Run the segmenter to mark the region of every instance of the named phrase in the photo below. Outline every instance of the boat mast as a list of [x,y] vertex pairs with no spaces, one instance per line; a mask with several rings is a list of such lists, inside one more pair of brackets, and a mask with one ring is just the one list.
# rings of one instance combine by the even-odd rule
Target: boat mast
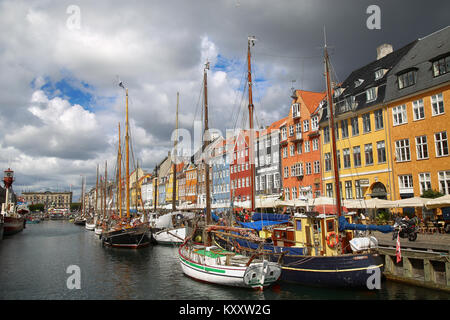
[[129,220],[130,214],[130,200],[129,191],[130,193],[129,186],[130,179],[129,174],[129,130],[128,125],[129,127],[128,118],[128,89],[126,89],[126,133],[125,137],[126,151],[126,199],[126,209],[127,217]]
[[[204,70],[204,106],[205,110],[204,121],[205,128],[204,129],[204,151],[205,153],[209,143],[209,133],[205,140],[205,134],[209,131],[208,122],[208,111],[207,88],[207,70],[209,70],[209,62],[206,62]],[[206,224],[209,225],[212,223],[211,213],[210,200],[210,192],[209,169],[209,163],[208,165],[209,158],[205,160],[206,156],[204,153],[203,161],[204,161],[205,169],[206,196]]]
[[98,176],[99,178],[99,166],[97,163],[97,172],[96,185],[95,202],[95,214],[98,218],[99,215],[98,206],[98,185],[99,181]]
[[135,203],[136,215],[138,211],[138,179],[139,179],[138,175],[139,171],[139,167],[138,160],[136,160],[136,167],[135,184]]
[[156,213],[157,207],[157,200],[158,184],[158,165],[156,165],[155,170],[155,177],[154,194],[154,210]]
[[82,200],[82,217],[84,217],[84,176],[82,176],[82,192],[81,196]]
[[253,115],[254,107],[252,97],[252,88],[251,65],[251,54],[250,50],[251,46],[253,46],[256,39],[250,36],[248,38],[248,52],[247,56],[248,64],[248,85],[249,95],[248,93],[249,103],[248,107],[249,113],[249,127],[250,131],[249,144],[249,156],[251,176],[250,180],[251,194],[251,212],[253,212],[255,208],[255,193],[254,182],[255,178],[254,153],[254,143],[253,120]]
[[104,188],[104,206],[103,219],[105,219],[107,208],[106,204],[107,190],[107,161],[105,161],[105,171]]
[[119,138],[118,157],[118,165],[117,163],[118,171],[118,199],[117,203],[118,205],[119,217],[122,218],[122,189],[121,170],[121,140],[120,121],[118,125],[119,134]]
[[332,90],[330,80],[330,72],[329,59],[326,42],[326,37],[325,40],[324,54],[325,66],[326,80],[327,90],[327,94],[329,109],[329,125],[331,133],[332,150],[333,158],[334,175],[335,181],[336,197],[336,201],[338,217],[342,216],[341,207],[341,198],[339,184],[339,174],[337,164],[337,160],[336,156],[337,152],[335,134],[334,114],[333,107],[333,101]]
[[[176,161],[172,161],[173,163],[173,183],[172,206],[172,210],[175,211],[176,209]],[[178,118],[179,98],[179,92],[177,92],[177,96],[176,115],[176,137],[174,143],[174,155],[172,155],[172,159],[174,159],[174,157],[177,157],[177,150],[176,148],[178,140]]]

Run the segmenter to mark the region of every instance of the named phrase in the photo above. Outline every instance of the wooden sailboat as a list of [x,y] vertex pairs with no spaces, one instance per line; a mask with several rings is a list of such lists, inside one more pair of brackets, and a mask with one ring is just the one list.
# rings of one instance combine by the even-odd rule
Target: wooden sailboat
[[[126,159],[125,163],[126,203],[126,217],[122,217],[122,203],[118,203],[120,215],[118,219],[110,221],[113,225],[102,233],[102,241],[104,245],[122,248],[139,248],[144,247],[150,244],[149,229],[148,225],[140,221],[137,217],[132,218],[130,214],[130,191],[129,189],[130,185],[129,162],[129,138],[128,105],[128,89],[124,87],[122,82],[120,82],[120,86],[126,90],[126,111],[125,134],[125,145]],[[120,191],[122,180],[119,174],[118,184]],[[119,169],[121,165],[119,161]]]
[[[212,245],[210,235],[211,230],[223,230],[227,228],[222,226],[212,226],[209,183],[209,164],[207,159],[204,159],[206,184],[206,226],[204,226],[202,234],[203,244],[193,242],[199,235],[196,227],[191,236],[187,238],[179,248],[179,259],[181,267],[185,275],[200,281],[216,284],[252,288],[263,288],[277,281],[281,273],[281,269],[278,263],[265,260],[260,258],[261,252],[255,252],[255,254],[249,257]],[[204,132],[208,133],[208,114],[207,91],[207,70],[209,70],[209,63],[207,63],[204,72],[204,100],[205,106],[204,117],[205,125]],[[207,137],[204,144],[206,150],[208,143]]]
[[81,196],[81,214],[74,220],[74,224],[82,226],[85,225],[86,221],[85,214],[84,208],[85,210],[84,199],[84,186],[85,188],[84,181],[84,176],[82,176]]
[[[346,230],[354,218],[342,214],[341,200],[339,188],[335,188],[336,192],[337,214],[320,214],[316,212],[307,212],[303,214],[296,214],[293,218],[290,225],[282,227],[274,227],[271,232],[258,229],[249,235],[249,229],[245,232],[237,230],[233,232],[213,232],[215,244],[223,248],[237,247],[242,251],[252,255],[256,249],[262,248],[270,253],[270,261],[278,261],[282,252],[281,260],[282,266],[281,280],[301,284],[334,287],[365,287],[374,269],[379,269],[381,275],[383,267],[383,261],[379,254],[370,247],[362,248],[358,251],[352,251],[348,244],[355,237],[353,231]],[[336,155],[336,148],[334,127],[332,91],[330,83],[329,59],[326,45],[325,44],[324,59],[329,110],[329,118],[332,137],[333,154]],[[336,157],[334,157],[335,186],[339,186],[339,177]],[[249,39],[248,54],[249,76],[250,74],[250,41]]]

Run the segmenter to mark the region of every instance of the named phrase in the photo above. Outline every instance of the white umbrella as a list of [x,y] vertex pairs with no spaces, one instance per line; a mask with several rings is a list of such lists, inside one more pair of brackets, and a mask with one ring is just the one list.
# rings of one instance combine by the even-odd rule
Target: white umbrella
[[347,208],[352,209],[362,209],[367,208],[367,207],[365,203],[366,200],[362,199],[347,199],[343,201],[343,205]]
[[405,207],[423,207],[429,200],[429,199],[417,197],[412,197],[414,198],[408,198],[395,201],[397,203],[398,207],[404,208]]
[[429,200],[426,203],[426,208],[429,209],[445,207],[450,206],[450,195],[444,195],[444,196],[437,198]]
[[364,201],[364,203],[366,208],[394,208],[398,207],[396,201],[393,201],[375,198],[371,198]]
[[336,204],[336,200],[335,198],[327,197],[316,197],[318,198],[308,199],[308,205],[310,206],[315,205],[313,206],[324,205],[334,205]]

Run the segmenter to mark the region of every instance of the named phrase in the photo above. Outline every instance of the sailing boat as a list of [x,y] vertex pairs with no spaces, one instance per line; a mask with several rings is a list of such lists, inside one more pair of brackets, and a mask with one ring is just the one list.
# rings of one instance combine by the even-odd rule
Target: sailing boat
[[14,172],[9,168],[4,171],[4,177],[3,181],[6,189],[5,201],[2,205],[1,210],[1,215],[3,219],[0,219],[3,223],[3,235],[11,235],[19,232],[23,230],[25,226],[25,221],[24,217],[19,214],[15,205],[11,200],[11,187],[14,180]]
[[[180,211],[176,211],[177,180],[177,165],[176,161],[172,161],[173,182],[172,191],[172,212],[171,212],[160,217],[154,223],[155,226],[167,226],[153,233],[154,240],[159,244],[177,245],[181,244],[185,241],[188,227],[187,224],[187,220],[194,217],[196,214],[188,212],[184,213]],[[178,129],[178,116],[179,98],[179,94],[177,91],[176,123],[176,138],[174,142],[174,152],[173,157],[177,158]]]
[[[352,223],[353,216],[342,214],[341,200],[339,188],[335,188],[336,192],[337,214],[320,214],[316,212],[309,212],[294,215],[291,225],[285,227],[273,228],[271,237],[266,239],[255,231],[250,236],[244,232],[238,230],[226,233],[215,233],[213,237],[216,244],[222,248],[237,247],[248,254],[254,253],[256,249],[262,248],[268,252],[272,262],[281,259],[282,267],[281,280],[301,284],[334,287],[365,287],[370,276],[377,269],[382,273],[383,265],[383,258],[370,246],[360,246],[356,251],[350,250],[348,245],[351,241],[356,240],[352,231],[361,227]],[[336,148],[334,126],[332,91],[330,80],[329,59],[326,45],[325,44],[324,59],[330,120],[330,127],[332,135],[332,142],[333,154],[336,155]],[[335,187],[339,185],[339,177],[336,157],[334,156]],[[374,226],[369,229],[384,232],[391,232],[383,227]],[[250,74],[250,43],[249,41],[248,52],[249,76]],[[363,225],[360,229],[369,230],[368,226]],[[249,87],[252,82],[249,78]],[[365,243],[371,244],[371,240]]]
[[[120,215],[118,220],[112,221],[115,224],[102,233],[102,243],[107,246],[125,248],[140,248],[150,244],[149,229],[148,224],[143,223],[137,218],[132,219],[130,215],[130,193],[129,186],[130,188],[129,159],[129,139],[128,106],[128,89],[124,87],[123,83],[121,81],[118,85],[125,89],[126,93],[126,111],[125,134],[126,162],[125,160],[126,201],[126,217],[122,218],[122,205],[121,201],[118,203]],[[120,191],[121,189],[121,184],[122,180],[119,174],[118,182]],[[120,162],[119,162],[119,169],[121,164]]]
[[[100,236],[102,234],[103,228],[104,211],[102,210],[98,210],[98,195],[99,191],[98,180],[98,165],[97,167],[97,175],[96,188],[95,207],[96,221],[96,225],[94,230],[95,234]],[[103,188],[101,182],[100,189],[106,188],[107,174],[107,162],[105,162],[105,183]],[[103,208],[103,200],[105,196],[105,190],[100,191],[102,195],[100,199],[101,203],[101,207]]]
[[[211,244],[210,232],[213,230],[229,230],[229,227],[219,226],[212,226],[210,199],[209,166],[208,159],[203,159],[205,167],[206,193],[206,225],[203,229],[202,235],[204,244],[195,243],[192,239],[198,239],[200,235],[197,231],[199,225],[198,223],[192,233],[179,248],[179,261],[184,274],[197,280],[215,284],[252,288],[258,288],[262,289],[278,280],[281,273],[281,269],[279,264],[275,262],[271,262],[260,258],[262,252],[256,252],[250,257],[245,256],[238,253],[220,248]],[[204,119],[205,123],[204,133],[208,132],[207,74],[207,70],[209,70],[209,62],[207,62],[204,71]],[[206,137],[203,150],[206,150],[209,143]]]
[[74,224],[79,225],[85,225],[86,221],[86,219],[84,215],[84,211],[85,207],[84,202],[84,186],[85,188],[84,180],[84,176],[82,176],[82,181],[81,200],[81,215],[74,219]]

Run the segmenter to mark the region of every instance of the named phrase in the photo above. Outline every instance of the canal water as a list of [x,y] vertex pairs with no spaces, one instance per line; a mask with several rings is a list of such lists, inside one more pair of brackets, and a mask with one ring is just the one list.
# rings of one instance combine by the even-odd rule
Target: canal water
[[[385,300],[450,299],[450,294],[383,280],[380,290],[342,290],[307,287],[279,282],[261,292],[239,288],[232,288],[201,283],[184,276],[177,258],[177,249],[172,246],[156,245],[137,250],[129,250],[104,247],[94,232],[66,221],[44,221],[38,224],[28,224],[23,232],[3,239],[0,243],[0,300],[51,300],[55,299],[70,300],[139,299],[162,300],[319,300],[327,299],[366,300]],[[81,274],[80,289],[68,289],[68,279],[73,273],[67,273],[68,266],[79,266]]]

